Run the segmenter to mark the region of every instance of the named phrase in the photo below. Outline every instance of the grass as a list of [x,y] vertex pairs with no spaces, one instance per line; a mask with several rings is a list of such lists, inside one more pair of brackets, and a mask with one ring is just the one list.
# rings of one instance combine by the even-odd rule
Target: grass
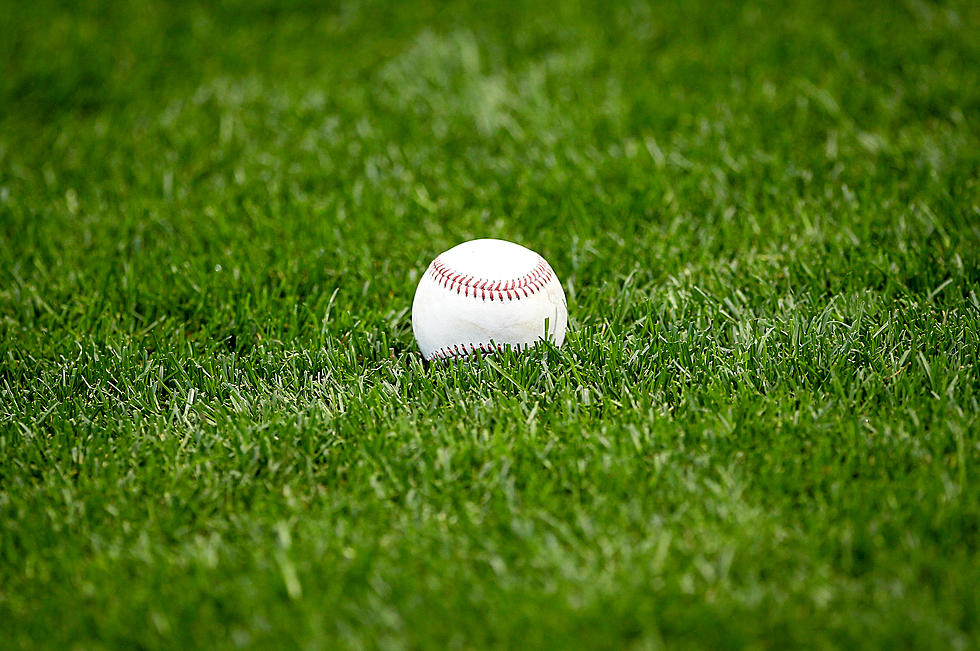
[[[0,2],[0,401],[0,644],[9,648],[444,647],[600,648],[713,647],[976,648],[980,643],[980,297],[980,12],[974,3],[501,3],[276,3],[14,2]],[[418,275],[438,252],[474,236],[511,239],[543,253],[558,272],[570,301],[571,328],[566,345],[472,364],[423,364],[413,344],[409,310]]]

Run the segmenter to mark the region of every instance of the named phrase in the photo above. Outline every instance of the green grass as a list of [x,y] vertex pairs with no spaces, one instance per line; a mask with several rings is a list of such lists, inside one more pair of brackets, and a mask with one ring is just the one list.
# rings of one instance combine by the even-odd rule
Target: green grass
[[[967,649],[980,643],[980,8],[972,2],[554,3],[279,3],[1,2],[0,16],[0,647],[49,648],[446,648],[810,647]],[[510,238],[547,256],[570,299],[571,329],[565,346],[459,365],[423,364],[412,339],[409,305],[420,273],[438,252],[474,236]]]

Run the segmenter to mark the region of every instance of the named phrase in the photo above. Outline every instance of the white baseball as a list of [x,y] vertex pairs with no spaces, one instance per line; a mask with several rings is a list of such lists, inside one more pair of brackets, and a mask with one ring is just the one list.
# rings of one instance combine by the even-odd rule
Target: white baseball
[[438,256],[430,264],[420,281],[415,294],[412,311],[413,330],[423,357],[428,360],[460,357],[488,352],[508,346],[521,351],[546,338],[558,346],[563,342],[567,325],[567,307],[564,292],[556,275],[548,263],[537,253],[515,243],[493,239],[479,239],[462,243]]

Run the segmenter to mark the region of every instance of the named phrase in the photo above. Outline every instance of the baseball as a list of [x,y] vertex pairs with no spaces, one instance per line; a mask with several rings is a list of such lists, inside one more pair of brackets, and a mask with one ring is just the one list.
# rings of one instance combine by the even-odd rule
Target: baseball
[[509,347],[522,351],[546,338],[558,346],[563,342],[567,325],[567,304],[560,282],[549,264],[537,253],[515,243],[493,239],[479,239],[462,243],[436,257],[430,264],[420,281],[415,294],[412,311],[413,332],[425,360],[459,358]]

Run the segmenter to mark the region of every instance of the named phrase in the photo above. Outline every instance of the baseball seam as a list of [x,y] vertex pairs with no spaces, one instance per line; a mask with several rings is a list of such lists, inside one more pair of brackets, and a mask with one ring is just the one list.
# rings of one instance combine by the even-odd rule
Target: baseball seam
[[[457,344],[436,349],[426,359],[433,360],[437,359],[440,360],[453,359],[471,356],[479,352],[485,355],[497,352],[503,352],[506,346],[502,344]],[[519,350],[528,347],[532,344],[518,344],[510,347]]]
[[544,259],[539,256],[537,262],[530,272],[515,279],[501,280],[492,280],[480,278],[457,272],[447,265],[438,256],[430,265],[429,272],[434,280],[443,287],[460,295],[485,301],[490,300],[511,301],[529,297],[543,289],[553,277],[553,271]]

